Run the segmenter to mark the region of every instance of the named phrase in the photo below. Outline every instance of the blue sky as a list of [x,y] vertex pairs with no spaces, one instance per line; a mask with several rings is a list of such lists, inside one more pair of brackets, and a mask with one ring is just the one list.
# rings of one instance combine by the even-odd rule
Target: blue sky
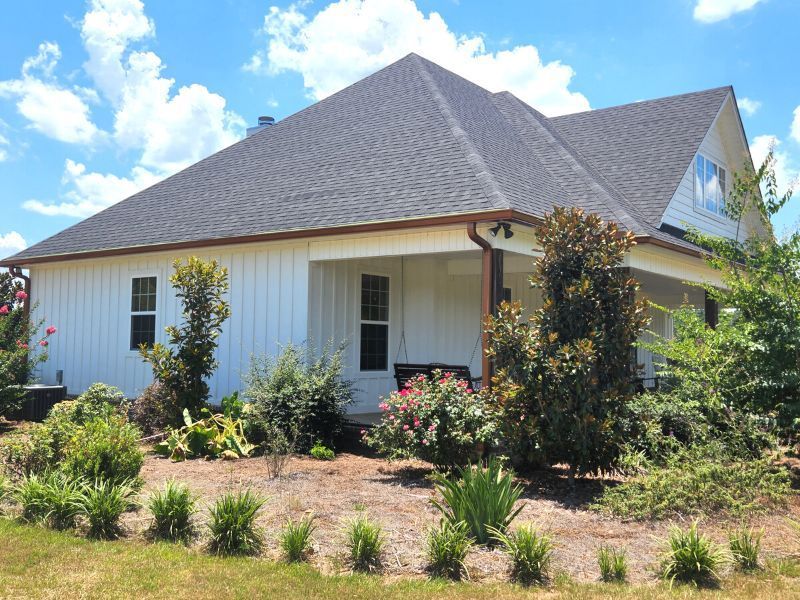
[[[800,170],[800,79],[797,75],[797,26],[800,21],[800,3],[793,0],[709,0],[589,1],[351,0],[281,3],[240,0],[90,0],[5,3],[0,28],[0,253],[4,256],[44,238],[244,136],[244,128],[264,113],[281,119],[413,50],[493,90],[508,89],[547,114],[572,112],[729,84],[734,86],[753,153],[757,160],[775,143],[779,181],[786,187]],[[778,222],[781,228],[795,227],[800,213],[794,206]]]

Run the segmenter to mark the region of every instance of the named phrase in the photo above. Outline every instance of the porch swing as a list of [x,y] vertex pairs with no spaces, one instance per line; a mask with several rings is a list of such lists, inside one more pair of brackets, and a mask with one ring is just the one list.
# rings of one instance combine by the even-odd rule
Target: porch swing
[[[394,364],[394,372],[398,390],[403,389],[410,380],[421,375],[429,379],[433,377],[434,371],[451,372],[456,379],[467,381],[474,390],[480,387],[481,377],[472,377],[470,368],[481,341],[480,326],[478,335],[470,357],[466,364],[458,365],[437,362],[427,363],[410,363],[408,357],[407,346],[405,334],[405,292],[404,269],[405,257],[401,256],[400,292],[401,308],[401,333]],[[398,362],[402,350],[405,362]]]

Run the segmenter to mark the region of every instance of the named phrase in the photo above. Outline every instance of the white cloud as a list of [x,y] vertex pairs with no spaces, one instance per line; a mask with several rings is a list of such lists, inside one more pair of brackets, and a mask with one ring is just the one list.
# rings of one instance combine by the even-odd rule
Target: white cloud
[[554,115],[590,109],[586,96],[568,89],[575,71],[569,66],[557,61],[544,63],[534,45],[522,45],[496,52],[487,51],[483,35],[459,35],[452,31],[438,13],[423,14],[412,0],[338,0],[311,17],[303,13],[300,5],[291,5],[286,10],[272,6],[264,20],[264,31],[269,37],[266,48],[254,54],[244,68],[251,71],[275,74],[286,71],[299,71],[312,99],[321,99],[411,52],[415,52],[493,91],[508,90],[546,114]]
[[8,150],[3,146],[9,146],[9,140],[0,133],[0,162],[5,161],[8,157]]
[[755,168],[759,168],[767,156],[768,152],[772,149],[774,160],[774,167],[779,194],[783,194],[790,189],[795,189],[800,175],[800,167],[788,151],[780,149],[782,141],[773,135],[761,135],[755,137],[750,145],[750,150]]
[[790,134],[793,139],[798,143],[800,143],[800,104],[793,110],[793,120],[791,125]]
[[19,252],[27,247],[27,243],[21,234],[15,231],[11,231],[6,234],[0,234],[0,257],[4,258],[10,256]]
[[47,136],[63,142],[82,144],[92,144],[103,135],[91,120],[90,109],[80,93],[62,87],[54,79],[53,72],[61,56],[59,46],[51,42],[43,42],[39,46],[37,55],[28,58],[23,62],[20,79],[0,81],[0,98],[11,98],[15,100],[18,112],[29,121],[29,127]]
[[737,13],[749,10],[763,0],[698,0],[695,6],[693,15],[695,20],[705,23],[713,23],[727,19]]
[[65,216],[83,218],[91,215],[157,182],[162,177],[141,167],[134,167],[129,177],[121,177],[111,174],[103,174],[95,172],[87,172],[85,165],[67,159],[61,183],[71,189],[64,194],[64,198],[61,202],[47,203],[32,199],[24,202],[23,207],[30,211],[49,216]]
[[740,110],[748,116],[753,116],[760,108],[762,104],[760,101],[754,100],[746,97],[742,97],[737,99],[737,104]]
[[90,58],[85,67],[95,84],[115,108],[114,138],[123,149],[141,150],[140,165],[164,174],[170,174],[240,139],[245,126],[244,120],[235,113],[226,109],[226,99],[198,84],[180,87],[175,95],[170,95],[175,80],[161,76],[164,66],[160,57],[149,51],[129,51],[130,43],[155,35],[155,25],[144,13],[143,4],[138,0],[94,0],[82,23],[81,35]]

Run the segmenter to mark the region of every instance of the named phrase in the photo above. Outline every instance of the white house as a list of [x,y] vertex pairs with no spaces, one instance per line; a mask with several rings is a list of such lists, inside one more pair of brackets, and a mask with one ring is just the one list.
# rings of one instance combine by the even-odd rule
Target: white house
[[[485,376],[479,322],[503,296],[518,299],[530,309],[541,302],[526,280],[537,254],[536,226],[553,206],[580,206],[635,233],[638,243],[625,262],[642,284],[642,294],[665,306],[677,306],[686,298],[699,307],[706,305],[702,292],[682,282],[718,281],[701,259],[701,250],[682,238],[688,224],[721,236],[736,236],[736,228],[724,213],[725,194],[734,173],[751,163],[732,88],[726,87],[548,119],[506,91],[494,94],[414,54],[277,123],[267,121],[244,140],[0,263],[4,267],[29,269],[31,296],[39,314],[59,328],[40,379],[53,384],[59,371],[73,394],[100,380],[117,386],[132,398],[151,381],[151,371],[135,350],[140,341],[164,340],[164,326],[178,321],[180,308],[168,283],[173,258],[194,255],[216,259],[229,269],[232,317],[225,325],[218,352],[220,368],[210,383],[215,399],[240,388],[251,354],[276,354],[284,343],[348,341],[347,374],[359,389],[352,414],[376,413],[378,397],[394,388],[394,363],[441,363],[468,365],[473,375]],[[656,313],[652,328],[668,335],[671,325]],[[639,351],[647,378],[653,375],[652,358]],[[758,222],[753,218],[738,235],[748,235]]]

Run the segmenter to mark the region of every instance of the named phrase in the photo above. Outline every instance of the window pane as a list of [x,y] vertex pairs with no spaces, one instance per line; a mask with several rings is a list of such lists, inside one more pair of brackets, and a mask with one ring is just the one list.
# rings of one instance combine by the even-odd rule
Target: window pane
[[699,154],[696,159],[695,179],[694,188],[696,206],[704,207],[703,195],[704,177],[704,158]]
[[727,214],[725,213],[726,202],[726,170],[720,167],[719,170],[719,189],[718,208],[718,212],[723,215]]
[[361,320],[374,321],[381,321],[388,322],[389,318],[389,278],[381,276],[362,274],[361,305]]
[[156,277],[145,277],[143,278],[133,278],[132,283],[132,289],[131,312],[156,312]]
[[153,345],[155,341],[155,315],[131,315],[131,334],[130,349],[134,350],[138,349],[141,344],[145,344],[149,347]]
[[361,323],[360,354],[360,369],[363,371],[385,371],[388,367],[388,325],[380,324],[371,324]]
[[705,187],[704,191],[705,201],[705,208],[713,212],[716,212],[717,186],[717,166],[709,160],[705,161],[706,169]]

